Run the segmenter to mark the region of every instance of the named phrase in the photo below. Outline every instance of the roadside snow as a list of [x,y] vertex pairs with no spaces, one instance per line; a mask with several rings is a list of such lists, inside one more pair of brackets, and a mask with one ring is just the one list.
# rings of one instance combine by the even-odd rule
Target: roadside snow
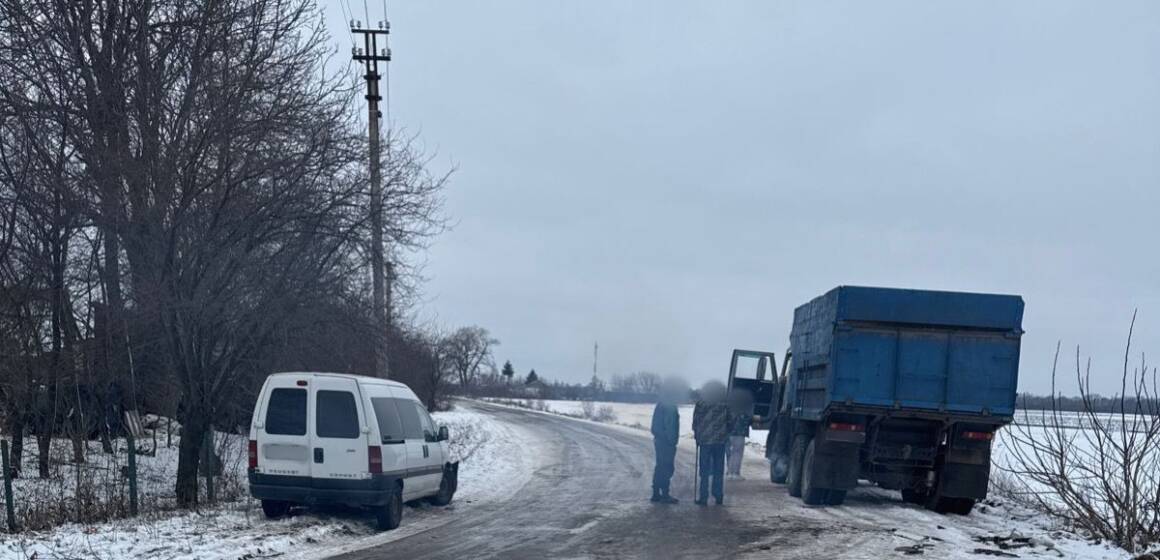
[[403,525],[396,531],[380,533],[373,528],[373,518],[364,512],[340,510],[304,511],[286,520],[264,520],[257,502],[249,498],[198,512],[171,515],[161,514],[88,525],[71,524],[44,531],[23,533],[0,540],[0,560],[22,560],[146,558],[153,560],[230,560],[266,558],[315,558],[382,544],[436,527],[486,504],[512,495],[531,478],[533,458],[526,455],[519,444],[523,438],[517,428],[465,407],[432,415],[452,432],[452,457],[461,461],[459,487],[454,503],[445,509],[419,503],[405,509]]

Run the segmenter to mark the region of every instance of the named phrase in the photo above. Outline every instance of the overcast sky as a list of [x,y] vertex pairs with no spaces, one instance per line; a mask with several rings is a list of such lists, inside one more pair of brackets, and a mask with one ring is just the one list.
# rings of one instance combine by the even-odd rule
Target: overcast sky
[[[1076,344],[1092,356],[1099,390],[1113,391],[1133,308],[1141,309],[1136,349],[1160,352],[1160,53],[1160,2],[793,2],[449,1],[393,0],[388,7],[392,24],[391,120],[420,134],[441,168],[459,166],[447,194],[447,211],[458,223],[427,254],[424,315],[449,326],[482,324],[502,340],[495,357],[552,379],[579,381],[591,377],[593,341],[600,341],[600,374],[645,370],[681,374],[695,382],[724,377],[732,347],[785,350],[794,307],[840,284],[1015,293],[1026,300],[1020,388],[1046,392],[1054,346],[1062,340],[1070,368]],[[346,50],[350,43],[339,2],[325,6],[334,40]]]

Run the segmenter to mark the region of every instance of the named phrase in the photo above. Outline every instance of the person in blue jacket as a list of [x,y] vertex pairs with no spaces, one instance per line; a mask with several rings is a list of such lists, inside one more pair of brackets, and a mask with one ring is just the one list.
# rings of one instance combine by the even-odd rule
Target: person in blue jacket
[[651,501],[655,503],[675,504],[680,501],[670,495],[670,484],[674,471],[674,463],[679,435],[679,414],[674,396],[671,391],[662,391],[652,416],[651,429],[654,438],[655,460],[655,466],[652,485],[653,492]]

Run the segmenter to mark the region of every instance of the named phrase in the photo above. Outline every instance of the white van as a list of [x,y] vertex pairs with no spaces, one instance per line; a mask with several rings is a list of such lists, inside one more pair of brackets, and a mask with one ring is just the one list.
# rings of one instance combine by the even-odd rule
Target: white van
[[251,495],[260,500],[267,518],[284,517],[294,505],[337,504],[370,508],[376,513],[379,529],[388,530],[400,525],[403,503],[424,498],[440,506],[449,504],[456,490],[458,462],[450,461],[447,427],[436,427],[424,406],[410,388],[398,382],[348,374],[301,372],[272,374],[267,378],[255,406],[249,439],[249,479]]

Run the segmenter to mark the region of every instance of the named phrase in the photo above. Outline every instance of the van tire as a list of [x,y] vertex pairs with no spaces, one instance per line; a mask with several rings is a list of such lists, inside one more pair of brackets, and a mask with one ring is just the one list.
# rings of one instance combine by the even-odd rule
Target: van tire
[[285,501],[271,500],[261,500],[261,507],[266,518],[269,519],[278,519],[287,516],[290,510],[291,504]]
[[803,465],[805,452],[811,438],[803,434],[799,434],[794,437],[790,452],[789,471],[787,474],[786,482],[790,496],[797,497],[802,497],[802,483]]
[[456,482],[453,478],[451,472],[445,470],[440,485],[439,492],[429,499],[430,503],[437,506],[447,506],[452,502],[456,487]]
[[401,489],[396,487],[392,492],[387,504],[375,508],[376,520],[377,530],[384,531],[396,529],[401,523],[403,512],[403,503]]
[[801,473],[799,478],[801,487],[800,492],[803,502],[808,505],[828,505],[830,498],[830,489],[822,488],[817,487],[814,475],[815,467],[816,445],[816,441],[810,440],[801,463]]

